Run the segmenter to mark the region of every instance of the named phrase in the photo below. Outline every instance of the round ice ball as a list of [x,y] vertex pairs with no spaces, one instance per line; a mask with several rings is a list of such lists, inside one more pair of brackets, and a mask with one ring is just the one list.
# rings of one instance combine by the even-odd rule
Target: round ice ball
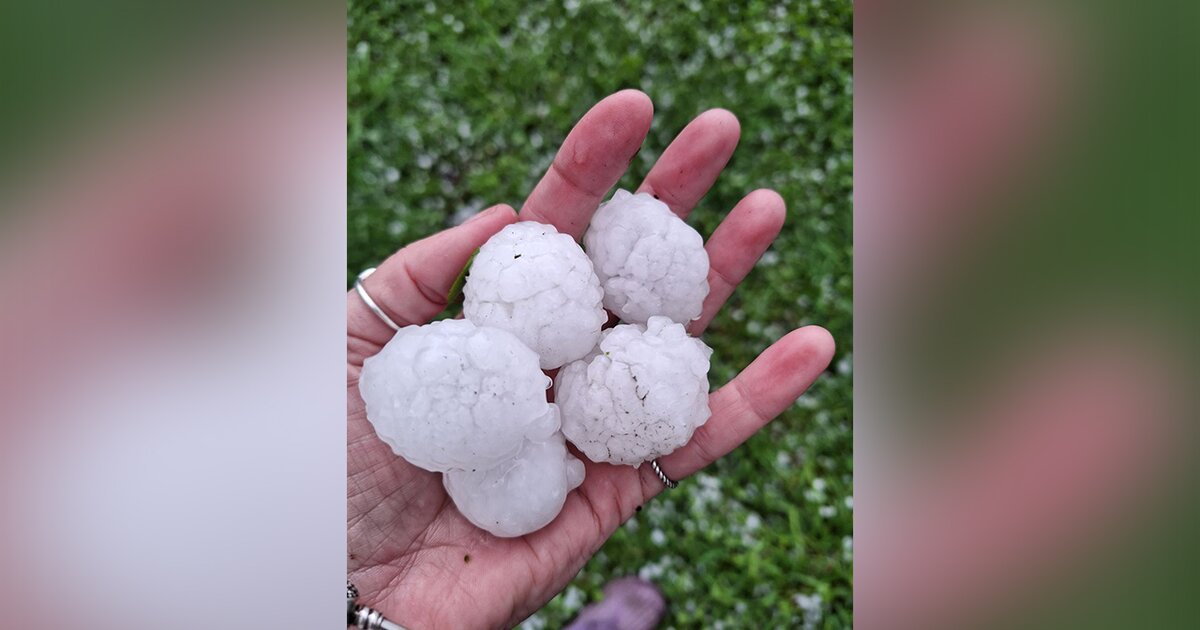
[[682,325],[656,315],[644,326],[624,323],[604,332],[596,349],[587,358],[565,365],[556,377],[555,395],[562,417],[562,429],[567,438],[592,461],[636,465],[670,453],[687,443],[697,428],[709,419],[707,376],[711,351],[703,342],[687,335]]
[[533,532],[550,523],[560,512],[570,491],[580,485],[584,478],[584,464],[567,451],[561,431],[542,441],[527,441],[516,457],[488,469],[448,471],[443,478],[444,486],[461,514],[476,526],[500,537],[517,537]]
[[558,416],[547,401],[545,391],[551,382],[540,369],[537,355],[507,331],[480,327],[466,320],[443,320],[426,325],[402,327],[377,355],[365,359],[358,386],[366,407],[367,417],[382,440],[404,459],[426,470],[442,472],[456,468],[468,469],[492,466],[515,456],[526,439],[542,440],[559,430]]
[[700,235],[670,210],[667,205],[647,193],[632,194],[619,189],[609,201],[598,208],[583,239],[584,247],[593,264],[604,293],[603,304],[624,322],[645,324],[651,316],[662,315],[681,324],[700,317],[703,302],[709,291],[707,279],[709,260]]
[[558,232],[553,226],[534,222],[520,222],[505,227],[482,246],[472,262],[464,289],[464,317],[478,325],[493,327],[510,332],[538,354],[542,369],[552,369],[583,356],[594,347],[607,316],[602,305],[603,294],[589,258],[570,236]]

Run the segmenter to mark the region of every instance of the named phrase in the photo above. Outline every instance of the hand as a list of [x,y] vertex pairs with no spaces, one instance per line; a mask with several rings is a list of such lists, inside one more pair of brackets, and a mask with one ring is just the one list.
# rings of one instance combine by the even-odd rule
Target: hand
[[[497,538],[473,526],[460,515],[444,491],[440,475],[420,469],[398,457],[377,437],[367,419],[357,385],[363,359],[378,352],[393,334],[351,291],[347,297],[348,339],[348,568],[363,602],[409,628],[510,626],[519,622],[558,593],[624,520],[664,488],[650,469],[585,462],[587,476],[582,486],[570,493],[560,515],[544,529],[514,540]],[[401,326],[424,324],[444,309],[450,287],[473,251],[505,226],[519,220],[539,220],[579,239],[599,202],[619,179],[646,136],[654,110],[646,94],[629,89],[607,97],[589,111],[568,136],[550,168],[526,200],[519,216],[505,204],[490,208],[468,222],[405,247],[385,261],[365,283],[370,296]],[[826,330],[812,326],[793,331],[776,342],[731,382],[710,395],[712,417],[683,448],[659,460],[664,472],[676,480],[685,478],[739,445],[792,403],[830,362],[835,344]],[[653,193],[684,218],[711,186],[736,147],[740,131],[736,118],[725,110],[709,110],[692,121],[669,146],[638,189]],[[710,291],[700,316],[688,330],[699,335],[778,234],[785,216],[784,202],[774,191],[758,189],[738,203],[708,241]]]

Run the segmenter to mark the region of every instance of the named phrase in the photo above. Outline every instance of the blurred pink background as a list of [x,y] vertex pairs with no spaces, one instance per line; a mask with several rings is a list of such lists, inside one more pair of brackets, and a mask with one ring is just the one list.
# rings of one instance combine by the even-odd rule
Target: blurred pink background
[[[1184,142],[1173,134],[1195,130],[1194,115],[1179,117],[1195,100],[1172,90],[1184,76],[1195,82],[1194,34],[1170,27],[1185,13],[1064,3],[987,3],[953,4],[864,2],[856,5],[855,249],[856,405],[855,617],[859,628],[1063,627],[1142,627],[1152,618],[1171,628],[1196,617],[1170,574],[1197,561],[1197,545],[1186,538],[1156,545],[1195,505],[1191,415],[1194,376],[1194,247],[1174,237],[1176,229],[1195,236],[1194,132]],[[1178,66],[1175,47],[1190,40],[1191,62]]]
[[[95,21],[96,8],[9,8],[50,29],[23,33],[31,49],[4,62],[10,78],[37,69],[77,88],[62,102],[35,83],[4,82],[7,111],[39,112],[27,99],[44,98],[46,116],[3,121],[11,136],[0,194],[0,363],[0,490],[6,515],[0,540],[0,628],[196,628],[335,627],[344,614],[344,429],[345,103],[344,24],[339,15],[275,14],[140,11],[111,22]],[[140,41],[139,60],[126,59],[117,50]]]

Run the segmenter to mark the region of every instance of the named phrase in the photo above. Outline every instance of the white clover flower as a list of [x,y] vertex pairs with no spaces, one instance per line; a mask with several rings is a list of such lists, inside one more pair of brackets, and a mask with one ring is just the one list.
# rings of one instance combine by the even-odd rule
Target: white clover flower
[[667,205],[647,193],[632,194],[619,189],[609,201],[599,206],[583,239],[584,247],[592,261],[604,293],[603,305],[625,322],[644,324],[653,316],[662,315],[681,324],[700,317],[703,302],[709,291],[707,280],[709,261],[700,235],[670,210]]
[[473,470],[451,470],[443,476],[444,486],[460,512],[476,526],[500,537],[518,537],[540,529],[551,522],[561,511],[568,493],[582,483],[585,473],[583,463],[567,452],[562,434],[558,431],[547,439],[536,442],[526,441],[518,455],[491,468]]
[[583,359],[568,364],[558,373],[555,392],[566,437],[592,461],[634,465],[665,455],[683,446],[709,417],[707,375],[711,350],[699,340],[688,336],[682,325],[663,317],[651,317],[646,326],[627,324],[617,326],[604,332],[596,349]]
[[365,359],[359,383],[368,418],[381,439],[408,462],[427,470],[442,472],[452,469],[476,469],[494,466],[515,456],[526,440],[545,440],[559,429],[558,415],[546,398],[545,390],[551,382],[540,369],[537,355],[508,332],[491,328],[481,328],[466,320],[445,320],[422,326],[410,326],[400,329],[377,355]]
[[643,580],[652,581],[661,577],[665,572],[665,568],[662,564],[648,563],[639,569],[637,576]]
[[539,355],[542,369],[552,369],[584,356],[593,348],[608,317],[602,306],[603,293],[590,260],[570,235],[560,234],[553,226],[534,222],[520,222],[505,227],[482,246],[472,262],[464,289],[464,316],[477,325],[497,328],[510,332]]
[[814,628],[822,620],[824,609],[824,602],[822,597],[819,593],[809,594],[802,593],[797,595],[792,599],[802,611],[804,619],[803,621],[805,629]]

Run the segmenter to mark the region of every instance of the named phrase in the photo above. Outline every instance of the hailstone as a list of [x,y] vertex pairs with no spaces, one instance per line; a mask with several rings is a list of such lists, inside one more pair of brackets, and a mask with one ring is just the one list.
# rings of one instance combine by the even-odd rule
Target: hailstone
[[592,461],[636,465],[670,453],[687,443],[697,428],[709,419],[707,374],[712,350],[698,339],[688,336],[683,326],[665,317],[650,317],[646,325],[622,324],[604,332],[596,349],[585,358],[568,364],[558,373],[555,386],[556,403],[562,415],[562,429],[568,439]]
[[624,322],[645,324],[651,316],[662,315],[681,324],[700,317],[703,302],[709,291],[707,279],[709,260],[700,235],[670,210],[669,206],[647,193],[632,194],[619,189],[611,199],[599,206],[583,239],[584,247],[593,264],[604,293],[603,304]]
[[527,441],[516,457],[491,468],[472,470],[451,470],[443,476],[444,487],[460,512],[476,526],[500,537],[518,537],[540,529],[552,521],[562,509],[568,493],[582,483],[585,474],[583,463],[568,452],[561,432],[556,432],[550,438],[540,441]]
[[510,332],[538,354],[542,369],[553,369],[585,355],[594,347],[607,316],[602,305],[603,293],[590,260],[573,238],[559,232],[551,225],[525,221],[509,225],[488,240],[480,249],[471,264],[464,289],[464,316],[477,325],[493,327]]
[[545,440],[560,429],[558,415],[545,396],[551,380],[540,370],[538,356],[511,334],[498,329],[479,327],[467,320],[444,320],[425,325],[402,327],[379,353],[365,360],[358,384],[368,418],[378,434],[396,453],[418,467],[437,472],[495,466],[515,456],[526,440]]

